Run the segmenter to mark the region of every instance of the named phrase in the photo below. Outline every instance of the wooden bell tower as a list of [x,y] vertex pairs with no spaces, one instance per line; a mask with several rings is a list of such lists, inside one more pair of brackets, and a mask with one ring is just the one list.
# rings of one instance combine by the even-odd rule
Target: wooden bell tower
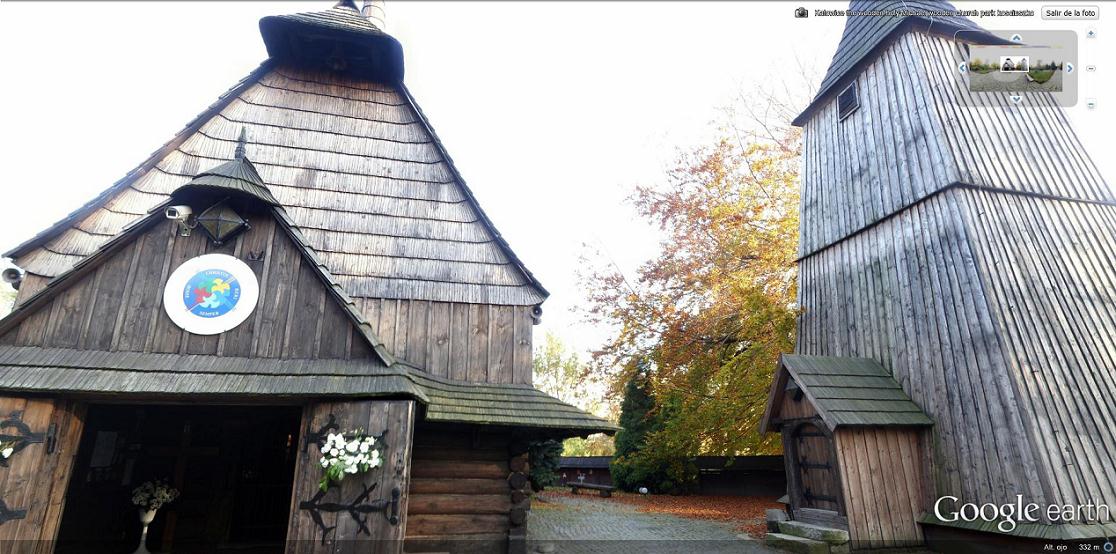
[[[1101,526],[1085,521],[1050,521],[1045,514],[1047,504],[1116,503],[1116,314],[1116,198],[1050,93],[1025,94],[1017,103],[1006,93],[988,93],[977,108],[955,63],[972,43],[997,44],[1003,41],[963,17],[851,17],[815,100],[794,122],[804,129],[799,266],[801,315],[797,355],[871,358],[882,365],[935,424],[923,439],[924,510],[933,516],[931,501],[947,494],[975,504],[1014,502],[1017,496],[1043,506],[1041,523],[1019,526],[1012,538],[1104,536]],[[955,9],[946,2],[853,2],[851,9]],[[955,525],[924,518],[922,527],[931,542],[937,533],[958,532]],[[846,491],[881,485],[850,476],[849,468],[840,469]],[[867,502],[886,503],[883,492],[860,491]],[[879,534],[864,528],[860,538],[879,544]]]

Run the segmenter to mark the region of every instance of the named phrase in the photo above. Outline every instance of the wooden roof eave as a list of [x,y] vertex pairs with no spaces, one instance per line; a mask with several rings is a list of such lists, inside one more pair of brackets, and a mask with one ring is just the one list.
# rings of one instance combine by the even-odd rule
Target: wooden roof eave
[[156,166],[158,162],[175,150],[216,114],[222,110],[245,90],[259,81],[275,65],[272,60],[268,59],[224,93],[212,104],[188,123],[166,143],[154,152],[143,162],[94,198],[49,227],[3,254],[4,257],[17,258],[26,254],[50,240],[79,220],[88,216],[95,210],[100,208],[120,191],[129,186]]
[[480,221],[491,234],[501,250],[545,300],[550,294],[541,283],[514,252],[510,245],[496,228],[493,222],[481,207],[472,191],[466,183],[441,140],[436,133],[411,93],[404,83],[400,81],[398,86],[409,106],[415,113],[419,122],[431,138],[441,157],[445,160],[447,167],[464,194],[469,204],[476,212]]
[[762,433],[777,432],[775,415],[781,407],[785,389],[788,379],[792,379],[799,384],[799,388],[809,402],[815,409],[829,432],[835,431],[838,425],[831,414],[827,412],[814,396],[808,387],[802,386],[798,374],[785,361],[783,355],[780,356],[778,368],[769,393],[768,403],[760,427]]
[[781,409],[782,401],[784,397],[783,391],[789,377],[782,360],[782,354],[780,358],[769,393],[764,413],[759,426],[759,430],[761,434],[776,432],[779,430],[775,423],[774,415]]
[[132,237],[152,227],[155,223],[164,218],[163,211],[170,203],[169,199],[149,210],[148,214],[128,225],[119,233],[104,243],[95,251],[77,262],[67,271],[50,279],[44,287],[21,303],[5,317],[0,320],[0,335],[4,334],[35,312],[44,304],[64,291],[81,277],[89,273],[128,243]]

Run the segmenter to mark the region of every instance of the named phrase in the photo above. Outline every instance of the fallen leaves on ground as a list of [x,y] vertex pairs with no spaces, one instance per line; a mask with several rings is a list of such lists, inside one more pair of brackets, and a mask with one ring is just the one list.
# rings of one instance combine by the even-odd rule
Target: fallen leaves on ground
[[600,498],[593,490],[574,495],[567,490],[549,489],[536,495],[545,504],[548,498],[562,497],[577,498],[602,502],[619,502],[635,506],[639,512],[661,513],[690,518],[734,522],[736,530],[746,532],[753,537],[762,538],[766,533],[765,509],[783,509],[783,505],[776,502],[776,497],[743,496],[671,495],[644,495],[615,491],[611,498]]

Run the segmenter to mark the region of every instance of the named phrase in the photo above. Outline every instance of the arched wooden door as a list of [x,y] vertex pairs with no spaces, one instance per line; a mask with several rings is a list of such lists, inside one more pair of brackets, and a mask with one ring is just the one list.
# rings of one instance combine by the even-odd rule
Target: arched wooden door
[[795,481],[795,490],[798,507],[830,511],[843,514],[840,483],[837,469],[833,437],[812,422],[805,422],[794,427],[789,434],[790,444],[783,445],[792,455],[793,475],[787,476]]

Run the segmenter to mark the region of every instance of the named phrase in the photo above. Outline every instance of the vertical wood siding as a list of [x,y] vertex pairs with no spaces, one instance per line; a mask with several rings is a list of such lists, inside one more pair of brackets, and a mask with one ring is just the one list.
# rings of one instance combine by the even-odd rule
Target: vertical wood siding
[[[253,228],[217,248],[199,230],[190,237],[178,237],[172,222],[159,222],[120,250],[0,338],[0,344],[98,350],[274,358],[345,358],[367,354],[352,345],[362,339],[351,336],[355,331],[340,307],[326,293],[325,286],[302,258],[292,242],[268,214],[250,218]],[[171,272],[186,260],[205,253],[224,253],[242,259],[254,270],[260,283],[260,295],[257,307],[248,319],[232,330],[219,335],[203,336],[187,333],[173,323],[166,314],[162,304],[163,287]],[[250,261],[249,253],[263,253],[263,261]]]
[[897,39],[857,76],[860,109],[838,122],[836,100],[818,111],[806,125],[802,172],[800,256],[812,253],[957,182],[1006,190],[1085,200],[1115,202],[1116,196],[1101,176],[1064,114],[1049,95],[1026,95],[1021,107],[1015,107],[1006,94],[991,96],[992,107],[976,107],[956,74],[955,51],[963,46],[943,38],[919,33],[906,33]]
[[922,531],[916,520],[924,508],[926,494],[917,484],[922,483],[922,447],[918,436],[921,430],[893,428],[845,428],[839,430],[834,437],[842,476],[842,486],[846,505],[851,545],[855,549],[913,546],[923,543]]
[[[958,44],[941,37],[909,32],[894,40],[857,78],[861,108],[841,123],[833,101],[806,123],[804,139],[799,297],[805,312],[800,320],[798,351],[805,354],[870,357],[883,362],[915,402],[936,421],[929,444],[929,486],[938,494],[950,493],[974,502],[1007,502],[1017,494],[1037,503],[1083,503],[1091,499],[1116,497],[1116,412],[1107,401],[1116,395],[1116,276],[1112,270],[1116,243],[1116,196],[1100,175],[1062,111],[1049,95],[1027,95],[1019,108],[1006,95],[992,96],[988,107],[975,107],[955,73]],[[886,529],[860,529],[871,545]]]
[[800,254],[811,253],[875,222],[937,189],[957,180],[956,164],[945,146],[938,117],[930,106],[921,59],[912,51],[908,40],[903,38],[884,50],[857,78],[860,108],[842,121],[838,121],[836,100],[819,110],[806,125],[802,175]]
[[1021,399],[1046,462],[1044,473],[1058,502],[1082,504],[1090,500],[1116,498],[1116,409],[1110,399],[1116,398],[1116,268],[1116,206],[1111,206],[964,190],[957,205],[973,233],[974,255],[978,264],[981,290],[988,296]]
[[1018,493],[1041,504],[1049,500],[1059,500],[1046,485],[1045,476],[1052,464],[1049,453],[1037,447],[1027,405],[1021,405],[1016,391],[1017,370],[1006,360],[993,306],[982,290],[981,274],[972,244],[974,239],[966,229],[957,190],[951,190],[800,262],[800,302],[805,311],[800,320],[800,354],[871,357],[888,368],[912,399],[935,420],[931,448],[934,485],[938,493],[952,493],[973,501],[1007,502]]
[[438,302],[418,300],[376,299],[358,299],[357,303],[378,336],[395,356],[412,363],[436,376],[475,382],[532,384],[532,329],[531,307]]
[[303,428],[317,430],[326,425],[332,417],[342,431],[362,429],[372,436],[387,432],[381,444],[383,465],[359,476],[349,476],[336,487],[331,487],[319,501],[343,506],[362,496],[366,488],[372,489],[366,501],[391,500],[393,489],[399,489],[398,524],[391,524],[385,514],[372,512],[358,522],[346,511],[319,511],[317,515],[330,531],[323,540],[322,530],[312,516],[312,512],[301,507],[302,502],[312,500],[319,491],[321,468],[318,461],[322,455],[317,444],[310,443],[300,450],[295,470],[285,553],[290,554],[362,553],[375,554],[401,553],[403,540],[408,523],[408,496],[416,404],[413,400],[367,401],[320,403],[308,405],[303,412]]
[[982,94],[990,107],[977,107],[968,90],[956,76],[956,60],[962,59],[963,45],[937,36],[910,34],[903,39],[904,46],[919,62],[929,93],[929,104],[937,113],[946,137],[944,143],[957,161],[961,180],[968,183],[1007,190],[1085,200],[1116,201],[1116,195],[1106,184],[1084,146],[1072,129],[1064,111],[1049,94],[1025,94],[1018,108],[1010,99],[1010,93]]

